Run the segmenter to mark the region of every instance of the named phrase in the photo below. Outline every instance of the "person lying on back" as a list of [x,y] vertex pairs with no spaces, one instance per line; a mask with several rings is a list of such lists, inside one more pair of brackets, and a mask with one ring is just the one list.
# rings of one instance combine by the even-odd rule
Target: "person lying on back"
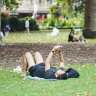
[[[44,62],[41,54],[39,53],[41,52],[35,52],[34,56],[34,60],[31,53],[29,52],[26,53],[24,57],[24,63],[23,65],[24,71],[21,76],[26,76],[26,73],[29,66],[29,71],[31,76],[34,77],[36,76],[37,77],[48,79],[64,79],[64,80],[68,78],[77,78],[79,77],[79,73],[75,70],[71,68],[70,68],[66,71],[64,71],[64,60],[62,52],[62,46],[58,45],[56,47],[55,45],[49,54],[47,58],[45,64]],[[58,69],[55,67],[51,67],[50,62],[55,54],[56,50],[58,52],[60,61],[60,69]]]

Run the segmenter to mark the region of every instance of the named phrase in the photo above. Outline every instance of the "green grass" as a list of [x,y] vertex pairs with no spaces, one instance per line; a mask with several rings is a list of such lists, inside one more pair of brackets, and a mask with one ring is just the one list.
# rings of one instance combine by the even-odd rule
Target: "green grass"
[[96,96],[96,64],[87,64],[83,65],[69,65],[65,66],[68,68],[71,67],[77,70],[80,74],[80,78],[76,79],[61,80],[55,81],[51,81],[35,80],[31,80],[29,79],[23,80],[23,77],[19,76],[21,75],[16,73],[10,72],[14,69],[10,68],[6,68],[0,69],[0,96]]
[[[66,29],[62,30],[60,30],[60,35],[58,36],[52,36],[54,37],[50,36],[46,36],[44,35],[53,31],[51,30],[45,30],[35,31],[31,31],[31,34],[29,35],[25,35],[24,32],[16,32],[18,33],[14,32],[15,33],[11,32],[10,32],[9,36],[5,37],[7,36],[3,37],[3,41],[6,43],[67,43],[68,41],[68,37],[70,30]],[[86,39],[87,43],[96,43],[96,38],[94,39]],[[82,32],[80,32],[75,36],[78,37],[83,34],[82,33]]]

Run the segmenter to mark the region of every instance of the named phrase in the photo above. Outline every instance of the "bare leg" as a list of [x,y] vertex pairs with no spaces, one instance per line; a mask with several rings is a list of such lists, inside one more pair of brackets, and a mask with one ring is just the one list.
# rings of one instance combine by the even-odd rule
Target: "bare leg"
[[29,33],[29,28],[27,28],[27,32]]
[[27,28],[25,27],[26,28],[25,33],[26,35],[27,33]]
[[30,67],[35,65],[35,63],[33,59],[32,54],[29,52],[27,52],[24,57],[23,70],[24,68],[23,72],[24,71],[21,76],[26,76],[26,73],[29,66],[30,69]]
[[42,54],[41,56],[40,52],[35,52],[34,57],[35,55],[34,60],[35,58],[35,63],[38,64],[44,62],[43,59]]
[[27,32],[29,36],[30,35],[29,28],[27,28]]

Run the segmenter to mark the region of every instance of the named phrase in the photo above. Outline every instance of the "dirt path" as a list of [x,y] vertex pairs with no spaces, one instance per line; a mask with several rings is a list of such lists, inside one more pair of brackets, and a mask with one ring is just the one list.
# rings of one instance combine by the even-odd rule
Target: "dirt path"
[[[0,66],[3,67],[14,67],[18,65],[21,65],[22,67],[23,61],[23,57],[25,52],[30,51],[31,51],[32,55],[35,51],[40,51],[44,59],[44,62],[47,57],[49,53],[55,44],[56,45],[58,44],[47,43],[49,44],[44,43],[46,44],[35,43],[37,44],[33,43],[30,43],[32,44],[10,44],[10,45],[8,44],[4,46],[0,46]],[[59,44],[62,45],[63,45],[63,53],[65,60],[65,64],[83,64],[92,63],[96,63],[96,44],[84,44],[68,43],[67,44],[65,43],[63,44]],[[58,65],[59,60],[57,55],[56,53],[56,58],[55,56],[51,63],[54,64]]]

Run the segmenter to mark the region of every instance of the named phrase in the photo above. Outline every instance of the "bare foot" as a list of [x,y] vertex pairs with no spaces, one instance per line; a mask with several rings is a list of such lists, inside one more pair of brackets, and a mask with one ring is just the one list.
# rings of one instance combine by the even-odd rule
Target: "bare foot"
[[25,77],[26,75],[26,73],[24,72],[20,75]]

